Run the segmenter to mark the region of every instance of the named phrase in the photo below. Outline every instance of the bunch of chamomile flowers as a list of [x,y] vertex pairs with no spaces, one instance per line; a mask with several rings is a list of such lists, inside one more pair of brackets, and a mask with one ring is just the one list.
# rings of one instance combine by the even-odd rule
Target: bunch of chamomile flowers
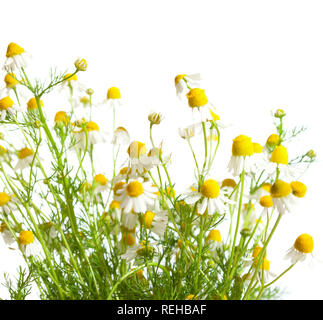
[[[178,128],[178,143],[187,144],[188,156],[193,158],[194,167],[185,169],[192,174],[192,183],[180,191],[170,169],[176,152],[169,153],[163,142],[156,142],[154,128],[166,120],[163,113],[153,112],[147,115],[149,130],[146,141],[138,141],[118,119],[125,103],[118,87],[109,87],[102,98],[96,96],[95,91],[82,83],[79,79],[87,69],[87,61],[79,57],[75,62],[71,72],[52,72],[46,82],[30,78],[29,63],[32,55],[17,43],[9,43],[3,69],[4,81],[0,91],[0,114],[2,130],[0,152],[1,159],[0,166],[1,185],[0,200],[1,223],[0,232],[4,245],[25,258],[26,269],[18,268],[20,282],[15,286],[7,280],[11,298],[27,297],[32,285],[36,285],[40,299],[147,299],[228,300],[276,298],[280,291],[273,284],[296,264],[313,256],[315,242],[310,234],[301,234],[285,252],[288,268],[275,273],[271,269],[267,249],[280,221],[286,215],[292,215],[295,207],[306,196],[307,187],[300,178],[317,156],[312,149],[291,159],[288,145],[303,129],[285,129],[285,112],[279,108],[273,115],[276,132],[270,132],[266,141],[255,141],[244,133],[232,138],[230,161],[226,164],[227,172],[218,172],[213,164],[217,155],[222,134],[228,134],[218,112],[202,87],[200,74],[176,75],[174,92],[192,115],[193,122],[187,127]],[[104,170],[96,164],[100,150],[106,150],[111,161]],[[67,103],[56,110],[51,104],[51,93],[62,96]],[[205,152],[199,158],[191,142],[197,140]],[[95,120],[95,112],[104,111],[104,126]]]

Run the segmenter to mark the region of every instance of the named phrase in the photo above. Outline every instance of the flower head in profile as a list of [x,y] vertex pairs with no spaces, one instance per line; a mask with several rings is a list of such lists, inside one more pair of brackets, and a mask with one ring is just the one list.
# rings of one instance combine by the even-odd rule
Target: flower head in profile
[[237,176],[241,174],[243,170],[247,173],[251,172],[254,167],[254,160],[252,157],[255,153],[253,144],[250,137],[244,135],[240,135],[233,139],[232,150],[232,155],[228,167],[229,171],[235,176]]
[[168,211],[162,210],[161,210],[154,212],[149,210],[145,212],[145,213],[142,217],[141,221],[142,223],[142,227],[150,230],[154,233],[161,237],[164,235],[167,225],[168,221]]
[[88,66],[87,61],[84,59],[78,58],[74,63],[75,66],[77,70],[82,71],[86,71]]
[[23,253],[28,257],[31,256],[36,256],[40,257],[42,253],[42,249],[41,245],[37,239],[32,231],[28,230],[23,230],[19,232],[18,240],[18,244]]
[[11,213],[10,212],[10,211],[17,210],[17,206],[18,200],[16,196],[14,194],[5,192],[3,191],[4,192],[0,192],[0,207],[1,211],[7,214]]
[[111,143],[115,145],[129,145],[130,141],[130,136],[127,130],[123,127],[118,127],[114,132],[113,138]]
[[119,107],[122,105],[122,101],[120,89],[116,87],[110,87],[107,91],[107,95],[105,100],[104,100],[103,104],[106,104],[108,107],[112,107],[114,109]]
[[286,254],[285,259],[290,261],[292,265],[298,262],[303,261],[309,257],[313,257],[314,243],[314,241],[311,235],[304,233],[297,237],[295,241],[293,246],[288,250]]
[[201,79],[200,74],[194,74],[188,75],[184,74],[180,74],[175,77],[175,86],[177,95],[179,98],[183,98],[181,97],[190,90],[189,88],[198,86]]
[[99,143],[105,142],[105,138],[103,133],[101,133],[100,129],[97,123],[92,121],[87,121],[89,122],[80,121],[82,122],[75,123],[73,123],[81,129],[77,131],[77,130],[73,131],[74,136],[76,141],[75,148],[83,149],[83,150],[87,148],[88,152],[90,150],[92,145]]
[[34,156],[34,152],[32,149],[25,147],[21,149],[20,149],[17,154],[18,158],[18,161],[14,169],[15,171],[20,169],[21,170],[25,169],[25,168],[29,167],[33,160]]
[[26,68],[28,64],[30,59],[30,54],[26,53],[25,49],[18,45],[18,44],[12,42],[8,45],[6,55],[6,60],[4,65],[4,69],[7,71],[14,72],[15,70],[19,70],[22,68]]
[[12,99],[8,96],[1,99],[0,100],[0,120],[3,121],[6,117],[7,113],[14,115],[15,112],[19,110],[19,109],[15,104]]

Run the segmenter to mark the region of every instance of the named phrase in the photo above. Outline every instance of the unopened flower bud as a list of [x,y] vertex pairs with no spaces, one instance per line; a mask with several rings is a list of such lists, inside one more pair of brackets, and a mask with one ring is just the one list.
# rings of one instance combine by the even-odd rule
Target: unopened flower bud
[[152,124],[160,124],[160,123],[163,119],[164,118],[162,114],[160,113],[153,112],[148,115],[148,119],[151,123]]
[[80,71],[86,71],[87,69],[87,61],[84,59],[82,59],[78,58],[74,63],[74,64],[77,70],[78,69]]
[[279,118],[281,118],[285,116],[286,114],[286,112],[285,111],[281,109],[277,109],[274,115],[274,117]]
[[92,94],[93,96],[94,90],[90,88],[89,87],[86,91],[87,94],[91,96]]
[[312,159],[316,157],[316,155],[315,151],[311,149],[312,150],[309,150],[306,154],[306,156]]

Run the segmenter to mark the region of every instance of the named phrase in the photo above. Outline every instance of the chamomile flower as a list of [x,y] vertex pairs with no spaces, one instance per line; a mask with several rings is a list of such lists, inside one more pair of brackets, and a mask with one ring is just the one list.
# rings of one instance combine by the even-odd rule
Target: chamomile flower
[[207,210],[208,214],[212,215],[216,212],[221,215],[225,214],[227,209],[225,205],[226,203],[229,204],[233,203],[233,201],[229,200],[221,189],[217,181],[212,179],[206,179],[202,184],[199,192],[196,185],[191,186],[191,192],[187,193],[186,194],[185,202],[190,205],[195,203],[201,199],[197,206],[197,213],[201,215]]
[[149,229],[154,233],[161,237],[164,235],[167,225],[168,221],[168,211],[162,210],[163,211],[158,211],[154,212],[149,210],[142,216],[142,227],[148,229]]
[[113,138],[111,143],[115,145],[129,145],[130,141],[130,136],[127,130],[123,127],[118,127],[114,132]]
[[303,261],[309,257],[313,257],[314,241],[312,237],[308,234],[301,234],[295,241],[293,246],[288,250],[285,256],[285,260],[290,260],[291,264],[294,264],[300,261]]
[[163,114],[155,112],[150,112],[148,116],[148,120],[149,120],[151,125],[157,125],[161,123],[161,122],[164,118]]
[[194,119],[197,119],[202,122],[205,122],[209,116],[209,107],[211,106],[213,107],[208,100],[204,89],[196,88],[192,88],[186,95],[188,102],[188,104],[192,111],[192,115]]
[[76,74],[74,73],[66,73],[63,78],[64,81],[61,83],[59,91],[63,91],[67,89],[70,95],[72,95],[76,92],[75,91],[78,93],[87,91],[86,90],[86,87],[81,83],[80,83]]
[[116,195],[114,199],[120,202],[120,206],[124,211],[126,213],[131,212],[132,210],[136,213],[143,213],[147,211],[149,205],[154,205],[154,199],[156,198],[156,194],[157,188],[152,186],[149,181],[143,182],[141,178],[137,180],[131,179],[129,182],[122,185],[121,188],[115,191]]
[[[27,109],[29,112],[33,112],[38,111],[38,106],[37,101],[35,97],[31,97],[27,103]],[[43,107],[43,101],[41,100],[38,102],[40,103],[40,107]]]
[[7,113],[14,115],[15,112],[19,110],[19,109],[15,104],[12,99],[8,96],[1,99],[0,100],[0,119],[1,121],[5,120]]
[[6,60],[4,65],[4,69],[7,71],[11,71],[12,72],[21,68],[26,68],[28,64],[30,59],[30,55],[21,47],[17,44],[12,42],[8,45],[6,55]]
[[278,213],[283,215],[284,214],[291,211],[294,204],[294,201],[292,193],[292,188],[290,184],[282,180],[278,180],[274,182],[274,183],[271,187],[270,192],[273,202],[273,208],[277,209]]
[[120,169],[119,174],[115,177],[113,181],[116,183],[121,181],[123,180],[127,181],[127,180],[136,178],[137,176],[136,172],[129,167],[124,167]]
[[152,254],[153,256],[154,251],[153,247],[148,243],[146,241],[142,241],[138,244],[136,243],[132,246],[128,247],[127,251],[125,253],[121,255],[121,259],[125,259],[128,263],[129,262],[137,258],[142,259],[145,257],[147,257],[151,258]]
[[147,149],[144,143],[143,143],[139,141],[133,141],[129,146],[127,151],[129,155],[129,167],[131,167],[132,171],[137,173],[140,175],[144,174],[147,171],[153,168],[156,163],[154,162],[155,158],[151,157],[147,154]]
[[12,193],[0,192],[0,209],[2,209],[2,213],[3,212],[9,215],[10,211],[17,210],[17,205],[18,201],[17,197],[13,194]]
[[2,222],[0,226],[0,231],[2,238],[6,245],[12,245],[16,241],[12,233],[9,229],[6,223],[4,222]]
[[179,128],[178,131],[179,135],[184,139],[187,140],[191,138],[200,133],[201,129],[200,123],[196,123],[184,128]]
[[6,87],[1,88],[0,91],[0,96],[4,95],[6,96],[10,96],[10,93],[11,95],[13,91],[19,96],[23,96],[21,97],[25,98],[25,93],[23,89],[22,90],[23,87],[18,80],[16,75],[13,73],[7,73],[4,78],[5,86]]
[[222,246],[221,234],[219,230],[215,229],[209,232],[206,239],[206,243],[208,246],[211,253],[216,254],[217,250]]
[[261,213],[260,217],[269,216],[270,211],[272,211],[273,205],[273,198],[269,195],[264,195],[259,199],[259,203],[260,205],[263,209],[262,213]]
[[232,156],[228,165],[229,170],[235,177],[241,174],[243,170],[247,173],[251,172],[253,168],[254,163],[252,157],[254,154],[254,146],[252,142],[251,143],[251,138],[244,135],[240,135],[233,140],[232,149]]
[[63,127],[67,125],[70,121],[70,119],[65,111],[59,111],[55,114],[54,121],[55,127]]
[[87,147],[88,152],[91,148],[91,144],[92,145],[99,143],[105,142],[105,138],[98,125],[98,124],[92,121],[90,121],[85,124],[81,124],[81,129],[78,131],[74,131],[73,133],[75,137],[76,141],[75,148],[85,149]]
[[41,245],[37,239],[34,235],[32,231],[28,230],[21,230],[18,237],[18,242],[19,246],[22,251],[27,257],[32,256],[36,256],[40,257],[42,253],[42,249]]
[[33,160],[34,156],[34,152],[32,149],[25,147],[21,149],[20,149],[17,154],[18,158],[18,161],[14,169],[15,171],[20,169],[21,170],[25,169],[25,168],[29,167]]
[[279,145],[274,148],[274,149],[270,157],[268,166],[266,170],[269,175],[275,175],[277,169],[284,178],[289,179],[294,177],[300,173],[300,171],[290,165],[289,166],[288,158],[289,158],[287,149],[283,146]]
[[176,92],[177,96],[181,99],[184,93],[185,95],[189,89],[189,87],[195,87],[199,86],[199,82],[202,80],[200,76],[200,74],[194,74],[188,75],[184,74],[180,74],[175,77],[175,84]]
[[109,209],[111,212],[111,216],[112,220],[115,220],[120,221],[121,215],[120,201],[112,200],[109,205]]
[[134,232],[133,230],[135,229],[138,222],[139,221],[137,213],[132,210],[130,211],[132,212],[126,212],[122,210],[121,213],[121,225],[129,231]]
[[94,190],[95,193],[99,193],[108,189],[109,185],[108,183],[108,179],[102,174],[98,174],[94,176],[93,185],[92,183]]
[[236,188],[237,184],[234,179],[228,178],[222,180],[221,187],[220,187],[227,196],[229,196],[233,191]]
[[107,92],[107,96],[105,101],[103,103],[107,105],[108,107],[112,107],[114,109],[119,107],[122,105],[122,101],[120,89],[116,87],[110,87]]

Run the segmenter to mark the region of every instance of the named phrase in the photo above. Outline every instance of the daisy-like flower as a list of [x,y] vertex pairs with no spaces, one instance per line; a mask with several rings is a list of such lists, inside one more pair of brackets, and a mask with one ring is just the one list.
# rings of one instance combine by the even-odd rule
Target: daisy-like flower
[[206,239],[206,243],[208,246],[211,253],[216,254],[219,247],[220,248],[222,244],[221,234],[219,230],[215,229],[210,231]]
[[115,177],[113,181],[116,183],[121,181],[123,180],[127,181],[127,180],[136,178],[137,176],[136,172],[129,167],[124,167],[120,169],[119,174]]
[[129,145],[130,141],[130,136],[127,130],[123,127],[118,127],[114,132],[113,138],[111,143],[115,145]]
[[247,173],[251,172],[253,168],[253,159],[251,159],[254,154],[254,146],[251,140],[251,138],[244,135],[240,135],[233,140],[232,149],[232,156],[228,165],[229,172],[230,170],[235,177],[241,174],[243,170]]
[[110,204],[109,205],[109,209],[111,212],[111,217],[113,221],[115,220],[120,221],[121,217],[120,201],[112,200]]
[[270,195],[271,185],[270,183],[263,183],[254,193],[249,195],[249,199],[259,201],[262,196]]
[[153,256],[154,251],[153,247],[150,245],[145,241],[141,241],[139,244],[135,243],[135,244],[129,247],[125,253],[121,255],[121,259],[125,259],[128,263],[129,262],[137,258],[143,258],[147,256],[151,258],[152,254]]
[[269,195],[264,195],[266,196],[262,196],[259,201],[260,206],[264,209],[263,210],[260,216],[260,217],[269,215],[269,213],[273,207],[273,200],[271,196]]
[[180,74],[175,77],[175,86],[177,95],[179,98],[183,98],[182,97],[185,92],[186,94],[189,89],[188,87],[194,87],[198,86],[201,79],[200,74],[194,74],[188,75],[184,74]]
[[303,261],[310,256],[314,257],[313,256],[314,242],[313,237],[308,234],[301,234],[295,241],[293,246],[287,251],[285,258],[286,260],[290,260],[291,264],[294,264],[300,261]]
[[[275,277],[275,274],[270,271],[270,262],[265,255],[258,269],[258,271],[256,276],[258,281],[264,281],[264,283],[268,282],[271,277]],[[248,266],[253,265],[249,274],[242,276],[246,280],[251,280],[252,276],[251,275],[256,271],[258,263],[259,263],[259,255],[262,249],[262,247],[260,246],[256,246],[253,250],[252,255],[252,259],[248,261],[244,266]]]
[[12,42],[8,45],[6,55],[6,60],[4,65],[4,69],[12,72],[21,68],[26,68],[30,59],[30,55],[29,54],[25,52],[24,48],[20,47],[18,44]]
[[17,204],[18,200],[16,196],[13,194],[12,193],[0,192],[0,207],[4,213],[8,214],[11,212],[9,211],[17,210]]
[[132,210],[136,213],[143,213],[148,210],[147,206],[152,206],[156,197],[157,188],[152,186],[149,181],[143,183],[142,179],[136,180],[132,179],[127,183],[123,184],[119,189],[115,191],[116,195],[114,199],[120,202],[120,206],[124,211],[126,213],[131,212]]
[[92,121],[90,121],[85,124],[81,124],[81,129],[78,131],[74,131],[73,133],[75,137],[76,141],[75,148],[85,149],[87,145],[87,150],[89,151],[92,145],[99,143],[105,142],[105,139],[103,135],[100,131],[98,124]]
[[160,211],[153,212],[148,210],[143,216],[142,219],[142,227],[148,229],[149,229],[154,233],[161,237],[164,235],[167,225],[168,221],[168,212],[164,210]]
[[227,209],[226,208],[225,203],[233,203],[233,201],[227,198],[222,190],[221,190],[217,181],[212,179],[207,179],[202,184],[199,192],[196,185],[192,185],[191,192],[185,194],[188,196],[183,200],[188,204],[193,204],[201,199],[202,201],[198,203],[197,208],[197,213],[201,215],[205,213],[206,209],[209,215],[213,215],[216,212],[221,215],[223,215]]
[[253,164],[254,168],[251,170],[255,172],[265,169],[268,163],[266,152],[262,152],[264,151],[263,145],[262,147],[259,143],[255,143],[254,141],[253,146],[254,147]]
[[[38,111],[38,107],[37,102],[35,97],[32,97],[27,103],[27,110],[31,112]],[[40,106],[43,107],[43,102],[44,101],[40,100]]]
[[105,190],[109,187],[108,180],[103,174],[97,174],[94,178],[93,184],[94,190],[94,192],[97,193],[101,192]]
[[34,236],[33,232],[28,230],[21,230],[18,237],[18,242],[19,246],[22,251],[27,257],[32,256],[36,256],[40,257],[42,253],[42,248],[39,242]]
[[282,180],[277,180],[271,187],[270,192],[273,202],[273,206],[280,214],[284,214],[287,212],[291,212],[294,201],[292,193],[292,188],[290,184]]
[[129,155],[129,166],[132,169],[133,173],[137,173],[140,175],[144,174],[147,171],[151,169],[156,165],[159,164],[154,161],[155,159],[156,161],[156,157],[152,157],[147,154],[147,149],[144,143],[143,143],[139,141],[133,141],[129,146],[127,151]]
[[281,140],[282,139],[278,136],[280,135],[275,134],[271,134],[267,139],[266,144],[266,148],[271,152],[274,148],[280,144]]
[[17,80],[17,76],[13,73],[7,73],[4,78],[5,86],[6,87],[1,88],[0,91],[0,96],[4,95],[9,97],[13,90],[14,91],[16,92],[18,96],[22,96],[24,99],[25,95],[24,92],[22,89],[23,86],[21,86],[19,81]]
[[103,103],[107,105],[108,107],[117,108],[121,106],[122,104],[120,89],[116,87],[110,87],[107,92],[107,97],[105,101]]
[[74,94],[75,91],[79,92],[83,92],[86,91],[86,87],[78,81],[76,74],[68,73],[64,75],[64,81],[61,83],[59,91],[60,89],[60,91],[68,89],[68,90],[70,94]]
[[58,111],[55,116],[54,119],[55,127],[59,127],[68,125],[70,119],[65,111]]
[[227,178],[223,180],[222,179],[221,188],[226,195],[228,196],[232,193],[236,186],[237,185],[234,179],[228,178]]
[[19,110],[20,109],[16,106],[15,105],[12,99],[8,96],[1,99],[0,100],[0,113],[1,111],[0,119],[1,121],[5,120],[7,113],[7,112],[12,115],[14,115],[15,112]]
[[28,167],[32,163],[34,156],[34,152],[33,150],[26,147],[18,151],[17,155],[18,157],[18,161],[14,169],[15,171],[19,169],[23,170],[24,169]]
[[196,123],[184,128],[179,128],[178,131],[179,134],[183,139],[187,140],[193,137],[201,131],[201,128],[200,123]]
[[193,118],[199,119],[201,122],[205,122],[207,119],[209,115],[209,109],[208,107],[212,106],[208,100],[208,99],[205,93],[205,90],[198,88],[192,88],[186,95],[186,96],[188,100],[188,104],[192,111]]
[[9,229],[6,223],[4,222],[2,222],[0,226],[0,231],[3,241],[4,239],[5,244],[10,246],[11,245],[16,241],[13,235]]
[[280,145],[276,146],[271,154],[267,170],[266,170],[269,175],[275,175],[277,168],[281,174],[282,175],[286,178],[288,179],[294,177],[301,172],[295,168],[296,167],[292,168],[288,161],[288,154],[287,150],[284,146]]

